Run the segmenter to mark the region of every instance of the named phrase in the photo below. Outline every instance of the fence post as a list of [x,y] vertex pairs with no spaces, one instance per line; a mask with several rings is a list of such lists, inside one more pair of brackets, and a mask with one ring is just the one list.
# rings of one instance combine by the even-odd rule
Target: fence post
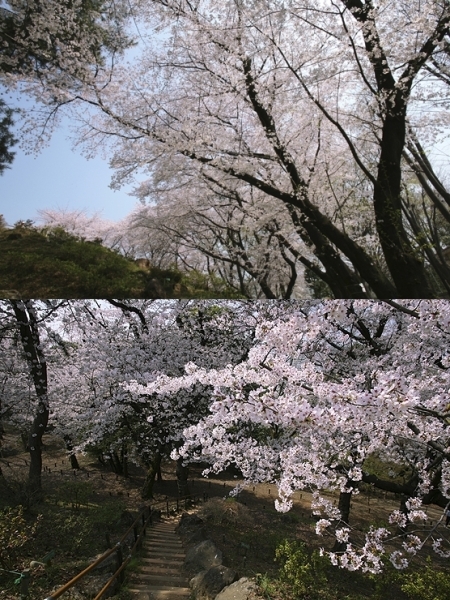
[[[122,548],[120,543],[119,542],[116,546],[116,552],[118,565],[118,569],[120,568],[123,562],[123,555]],[[119,575],[118,580],[122,583],[124,579],[124,572],[122,571]]]

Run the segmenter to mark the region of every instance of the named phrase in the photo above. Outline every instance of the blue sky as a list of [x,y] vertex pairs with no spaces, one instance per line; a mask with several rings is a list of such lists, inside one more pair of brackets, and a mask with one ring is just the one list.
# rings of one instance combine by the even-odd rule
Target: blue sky
[[13,149],[17,152],[10,169],[6,169],[0,180],[0,210],[9,226],[19,220],[38,219],[37,210],[49,208],[71,210],[86,209],[88,213],[100,212],[103,219],[120,220],[128,214],[137,202],[137,199],[128,195],[132,187],[124,188],[120,191],[113,191],[109,187],[112,171],[105,160],[98,158],[88,160],[72,148],[72,141],[67,139],[69,134],[68,121],[53,134],[50,145],[42,150],[38,156],[28,155],[16,145]]

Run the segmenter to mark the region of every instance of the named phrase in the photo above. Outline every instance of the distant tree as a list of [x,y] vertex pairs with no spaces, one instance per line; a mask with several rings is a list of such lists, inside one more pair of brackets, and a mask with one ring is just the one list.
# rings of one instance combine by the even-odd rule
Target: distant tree
[[[2,175],[5,169],[10,167],[8,165],[12,163],[15,153],[11,152],[11,148],[17,141],[12,132],[11,129],[14,124],[12,117],[14,111],[5,104],[4,100],[0,99],[0,175]],[[0,229],[2,224],[0,220]]]

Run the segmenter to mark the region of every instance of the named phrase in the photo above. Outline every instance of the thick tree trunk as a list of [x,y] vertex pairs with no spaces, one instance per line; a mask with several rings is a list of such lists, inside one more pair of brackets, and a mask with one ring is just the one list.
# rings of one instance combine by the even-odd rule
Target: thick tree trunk
[[154,456],[152,461],[148,467],[146,477],[142,491],[141,495],[145,499],[149,499],[153,498],[153,488],[156,476],[160,467],[162,457],[160,452],[156,452]]
[[377,229],[386,262],[399,293],[399,298],[431,298],[433,295],[426,277],[423,261],[417,255],[412,246],[404,227],[402,219],[401,192],[401,160],[405,144],[406,116],[402,110],[394,114],[388,114],[384,121],[381,144],[381,152],[378,167],[377,181],[374,191],[374,207]]
[[41,478],[42,466],[42,438],[48,423],[49,413],[47,367],[45,357],[42,351],[34,308],[31,300],[10,300],[16,319],[25,355],[33,381],[38,401],[36,413],[29,432],[28,445],[30,456],[30,464],[28,480],[29,493],[33,497],[41,496],[42,489]]
[[187,466],[183,466],[183,460],[184,459],[180,458],[177,460],[176,471],[178,490],[178,495],[181,497],[186,497],[188,494],[188,482],[189,470]]
[[351,507],[352,492],[340,492],[338,504],[338,508],[341,514],[341,519],[344,523],[349,524],[350,513]]
[[[340,512],[341,516],[341,521],[348,526],[350,519],[351,503],[353,490],[349,492],[340,492],[338,503],[338,508]],[[347,542],[340,542],[336,539],[332,552],[344,552],[347,547]],[[346,487],[352,490],[358,486],[358,482],[351,480],[347,480]]]

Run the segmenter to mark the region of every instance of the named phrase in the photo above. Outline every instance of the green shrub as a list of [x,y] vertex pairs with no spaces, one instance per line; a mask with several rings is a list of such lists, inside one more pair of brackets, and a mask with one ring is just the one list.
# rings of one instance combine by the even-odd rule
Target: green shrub
[[402,582],[401,589],[411,600],[448,600],[450,597],[450,573],[447,571],[441,571],[431,566],[431,560],[427,559],[428,563],[426,567],[416,570],[412,570],[404,573],[401,577]]
[[55,515],[52,523],[53,531],[58,548],[64,551],[69,551],[81,555],[88,555],[94,551],[91,548],[92,539],[91,530],[92,529],[89,517],[85,514],[72,512],[69,514],[60,513]]
[[23,549],[33,537],[41,519],[41,514],[37,517],[33,524],[27,523],[23,515],[23,506],[20,505],[13,508],[7,508],[0,512],[0,563],[4,569],[8,570],[14,568],[20,560],[20,556]]
[[88,506],[92,493],[92,486],[90,482],[78,481],[66,481],[61,487],[59,493],[62,500],[67,504],[71,504],[73,508],[78,509],[81,505]]
[[304,544],[300,542],[290,542],[286,540],[277,547],[275,556],[277,561],[281,562],[280,576],[280,580],[288,585],[294,597],[298,598],[313,599],[318,598],[322,599],[327,598],[327,592],[326,588],[328,583],[327,572],[329,565],[328,561],[325,557],[321,557],[318,551],[309,552]]

